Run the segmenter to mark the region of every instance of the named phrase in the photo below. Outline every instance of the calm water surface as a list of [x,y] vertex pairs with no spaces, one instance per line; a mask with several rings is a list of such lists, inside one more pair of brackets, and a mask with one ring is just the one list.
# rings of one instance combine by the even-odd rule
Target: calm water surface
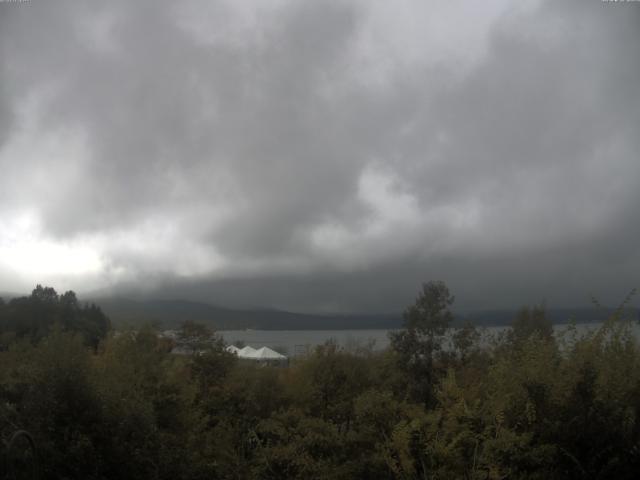
[[[277,350],[287,355],[292,356],[306,353],[315,347],[331,340],[343,347],[350,350],[370,346],[375,350],[385,349],[389,346],[388,329],[373,329],[371,330],[231,330],[219,332],[227,343],[232,344],[239,342],[257,348],[264,346]],[[482,333],[485,340],[504,331],[507,327],[485,327],[479,329]],[[598,324],[579,324],[575,326],[579,334],[598,328]],[[555,325],[555,330],[559,333],[566,329],[568,325]],[[636,334],[640,334],[640,328],[635,326]]]
[[389,344],[388,334],[389,330],[229,330],[219,332],[227,343],[232,344],[239,342],[257,348],[264,346],[274,349],[287,355],[303,354],[324,343],[331,340],[343,347],[353,349],[371,344],[375,350],[386,348]]

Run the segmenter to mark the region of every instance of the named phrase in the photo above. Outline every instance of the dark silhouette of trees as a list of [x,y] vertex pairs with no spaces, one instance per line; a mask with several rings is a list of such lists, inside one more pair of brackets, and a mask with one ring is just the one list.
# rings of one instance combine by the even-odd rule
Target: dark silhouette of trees
[[522,342],[532,335],[537,335],[542,338],[548,340],[553,337],[553,326],[551,321],[547,318],[545,305],[537,305],[532,307],[526,306],[521,309],[518,313],[512,324],[510,335],[512,341],[518,343]]
[[15,298],[6,303],[0,303],[0,338],[4,339],[4,347],[12,338],[27,339],[35,343],[50,334],[55,325],[59,325],[62,330],[81,334],[86,344],[96,348],[101,340],[105,338],[111,327],[110,321],[100,308],[94,304],[81,306],[74,292],[68,291],[59,296],[54,288],[37,285],[30,296]]
[[411,381],[413,397],[429,405],[433,402],[436,377],[436,362],[438,354],[442,351],[442,345],[444,336],[453,319],[450,309],[454,299],[445,283],[441,281],[433,281],[422,284],[422,289],[414,304],[408,307],[404,313],[404,328],[398,332],[390,333],[391,346],[398,356],[398,368],[405,370]]
[[[0,319],[5,347],[0,354],[0,432],[28,429],[37,443],[43,478],[94,479],[110,478],[165,479],[255,479],[364,478],[376,480],[425,478],[498,479],[636,479],[640,468],[640,348],[635,321],[626,321],[620,313],[584,333],[573,327],[553,333],[541,308],[523,309],[508,332],[487,339],[470,325],[453,331],[450,326],[453,297],[443,282],[428,282],[405,314],[405,329],[392,337],[392,347],[384,351],[353,350],[328,342],[284,369],[244,363],[227,352],[221,338],[199,324],[185,323],[181,339],[195,345],[191,355],[172,355],[166,339],[149,326],[102,337],[100,349],[89,348],[91,335],[100,335],[102,315],[98,307],[81,306],[72,291],[58,296],[53,289],[37,287],[32,295],[0,304]],[[28,322],[21,330],[18,320]]]

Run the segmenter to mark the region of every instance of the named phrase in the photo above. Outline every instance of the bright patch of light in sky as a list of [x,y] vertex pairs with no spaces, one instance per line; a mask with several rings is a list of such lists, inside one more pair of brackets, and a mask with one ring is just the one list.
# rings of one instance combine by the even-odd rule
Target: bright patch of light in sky
[[27,280],[39,281],[41,277],[93,274],[99,272],[103,267],[103,263],[97,251],[79,241],[67,240],[63,242],[47,239],[41,237],[37,218],[32,213],[24,213],[7,222],[0,223],[0,265],[14,271]]

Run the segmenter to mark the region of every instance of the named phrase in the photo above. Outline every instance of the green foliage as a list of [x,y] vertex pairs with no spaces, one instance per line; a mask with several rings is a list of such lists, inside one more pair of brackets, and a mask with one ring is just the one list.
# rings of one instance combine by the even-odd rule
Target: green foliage
[[1,346],[5,348],[15,339],[25,338],[35,343],[48,335],[53,329],[55,325],[59,325],[64,331],[80,333],[86,344],[96,349],[101,340],[105,338],[111,327],[109,319],[95,304],[80,306],[74,291],[69,291],[59,296],[52,287],[44,287],[37,285],[30,296],[11,299],[8,303],[0,302],[0,336]]
[[299,398],[304,398],[307,409],[324,419],[332,422],[342,428],[347,428],[354,417],[353,407],[355,397],[371,385],[370,371],[365,358],[353,356],[345,352],[332,342],[328,342],[323,345],[317,347],[314,355],[305,362],[298,366],[295,393]]
[[445,342],[453,298],[443,283],[427,283],[415,304],[406,310],[406,329],[393,338],[392,348],[380,353],[364,347],[347,350],[329,342],[284,369],[238,362],[214,333],[195,324],[185,324],[181,340],[193,344],[194,355],[171,355],[172,344],[150,327],[106,336],[96,348],[71,312],[81,310],[72,294],[57,295],[52,289],[38,288],[31,297],[0,305],[2,315],[17,308],[27,321],[35,319],[33,310],[57,315],[55,322],[29,322],[26,329],[3,330],[6,348],[0,351],[0,432],[5,439],[13,431],[24,428],[33,434],[39,448],[44,478],[93,479],[122,478],[155,479],[474,479],[633,479],[640,470],[640,349],[633,325],[618,314],[590,332],[581,333],[574,325],[554,335],[541,308],[523,309],[510,331],[489,344],[471,324],[451,332],[451,344]]
[[458,354],[460,358],[463,362],[477,352],[479,347],[479,342],[481,338],[481,334],[473,324],[469,323],[465,323],[461,328],[457,328],[452,336],[452,341],[454,349]]
[[509,333],[511,341],[515,343],[521,343],[531,336],[535,335],[548,340],[553,337],[553,327],[551,322],[547,317],[545,307],[542,305],[531,307],[523,307],[513,321],[511,330]]
[[436,362],[442,350],[444,336],[453,319],[450,307],[453,303],[454,299],[445,283],[440,281],[433,281],[422,284],[422,290],[416,300],[415,304],[408,307],[404,313],[404,329],[390,334],[391,345],[397,356],[399,369],[406,371],[410,380],[410,393],[414,399],[424,402],[428,407],[434,402],[434,388],[438,374]]

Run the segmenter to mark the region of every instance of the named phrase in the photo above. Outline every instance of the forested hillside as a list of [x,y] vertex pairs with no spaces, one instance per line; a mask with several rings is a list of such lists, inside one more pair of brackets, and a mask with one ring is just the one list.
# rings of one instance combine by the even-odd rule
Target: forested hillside
[[[402,312],[382,314],[316,314],[300,313],[271,309],[231,309],[205,303],[183,300],[136,300],[110,297],[94,299],[109,317],[116,328],[138,327],[150,323],[161,329],[177,328],[183,321],[195,321],[206,325],[217,330],[235,330],[244,329],[267,330],[313,330],[396,329],[402,326]],[[468,322],[478,326],[505,326],[510,324],[517,312],[516,308],[495,310],[468,310],[457,312],[452,325],[460,326]],[[598,310],[591,307],[579,307],[575,308],[550,308],[546,310],[547,317],[553,324],[565,324],[574,321],[581,323],[591,323],[600,322],[614,310],[606,308]]]
[[185,321],[194,321],[205,324],[217,330],[255,329],[268,330],[305,330],[378,328],[383,329],[398,328],[402,322],[400,314],[383,314],[317,315],[270,309],[231,309],[200,302],[181,300],[133,300],[121,298],[95,299],[112,320],[116,327],[134,327],[151,323],[160,328],[175,328]]
[[[3,430],[26,429],[36,438],[44,478],[229,479],[458,479],[573,479],[578,478],[633,479],[640,470],[640,347],[622,307],[595,331],[582,335],[570,326],[557,338],[542,307],[522,308],[508,331],[492,339],[483,339],[471,324],[454,331],[454,350],[443,349],[442,341],[451,322],[453,298],[445,284],[433,281],[424,285],[415,303],[404,312],[404,328],[392,336],[388,351],[344,351],[331,342],[316,349],[310,356],[294,359],[288,368],[262,367],[241,363],[214,340],[201,355],[179,356],[170,354],[171,342],[158,336],[151,327],[106,336],[95,348],[84,321],[67,322],[65,297],[39,288],[30,299],[2,306],[5,347],[0,354],[0,405]],[[9,326],[17,326],[12,315],[29,301],[32,325],[8,339]],[[93,308],[76,307],[78,318]]]

